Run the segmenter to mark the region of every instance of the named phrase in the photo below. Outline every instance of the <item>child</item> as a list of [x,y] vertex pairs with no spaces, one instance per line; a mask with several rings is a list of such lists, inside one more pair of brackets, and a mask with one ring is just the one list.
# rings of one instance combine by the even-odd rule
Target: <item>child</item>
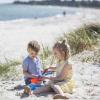
[[37,56],[40,49],[40,46],[37,41],[30,41],[28,44],[27,50],[29,54],[24,60],[22,65],[23,71],[25,82],[26,86],[27,85],[31,83],[31,79],[34,78],[40,77],[42,75],[41,72],[41,64],[39,58]]
[[68,45],[65,44],[65,40],[63,41],[62,42],[62,43],[57,42],[54,46],[53,49],[54,56],[58,59],[58,62],[56,67],[50,67],[49,69],[53,70],[54,71],[55,69],[56,73],[56,77],[43,77],[42,80],[47,79],[49,79],[51,81],[48,85],[40,87],[32,92],[34,93],[32,94],[38,94],[43,92],[47,92],[51,90],[52,88],[57,94],[52,98],[57,99],[65,99],[69,98],[65,96],[64,93],[64,92],[68,93],[72,93],[74,86],[74,81],[72,79],[72,75],[73,77],[72,72],[72,65],[68,62],[69,56],[70,58],[70,53]]
[[[38,57],[37,56],[40,49],[40,46],[37,41],[31,41],[28,43],[27,50],[29,54],[24,60],[22,66],[24,76],[25,84],[25,86],[24,86],[20,85],[15,86],[14,89],[11,90],[15,90],[18,89],[19,90],[25,88],[26,90],[26,87],[25,87],[27,84],[29,86],[31,90],[35,90],[34,89],[41,86],[41,81],[39,81],[40,78],[42,74],[41,69],[41,63]],[[31,82],[34,81],[33,77],[34,79],[35,77],[35,81],[38,81],[34,83]],[[28,93],[27,97],[29,95]],[[27,89],[26,91],[28,91]]]

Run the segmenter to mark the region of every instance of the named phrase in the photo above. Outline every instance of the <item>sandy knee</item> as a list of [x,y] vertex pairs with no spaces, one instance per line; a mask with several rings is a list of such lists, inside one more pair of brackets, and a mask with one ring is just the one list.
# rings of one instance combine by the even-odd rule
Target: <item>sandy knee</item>
[[59,86],[52,83],[50,86],[52,87],[50,88],[59,88]]

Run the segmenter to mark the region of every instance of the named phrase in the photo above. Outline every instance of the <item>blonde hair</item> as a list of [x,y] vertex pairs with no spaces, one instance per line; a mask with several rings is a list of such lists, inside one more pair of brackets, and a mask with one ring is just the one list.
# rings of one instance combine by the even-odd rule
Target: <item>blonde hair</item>
[[64,40],[61,42],[54,43],[56,44],[53,46],[53,49],[57,49],[60,53],[64,52],[64,59],[67,60],[68,60],[71,55],[70,50],[70,48],[67,42],[65,41],[67,40]]
[[40,51],[40,46],[37,41],[33,40],[34,41],[30,41],[28,44],[27,49],[31,48],[31,49],[37,53]]

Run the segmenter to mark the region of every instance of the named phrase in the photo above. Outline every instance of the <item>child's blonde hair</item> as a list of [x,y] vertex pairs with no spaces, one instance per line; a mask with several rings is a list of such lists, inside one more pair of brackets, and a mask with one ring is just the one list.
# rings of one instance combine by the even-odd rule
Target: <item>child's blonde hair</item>
[[27,49],[31,48],[31,49],[37,53],[40,51],[40,46],[37,41],[33,40],[34,41],[30,41],[28,44]]
[[67,42],[66,41],[66,40],[61,41],[63,42],[59,42],[55,43],[55,45],[53,47],[54,50],[56,48],[60,53],[64,52],[64,59],[67,60],[68,60],[71,55],[70,50],[70,48]]

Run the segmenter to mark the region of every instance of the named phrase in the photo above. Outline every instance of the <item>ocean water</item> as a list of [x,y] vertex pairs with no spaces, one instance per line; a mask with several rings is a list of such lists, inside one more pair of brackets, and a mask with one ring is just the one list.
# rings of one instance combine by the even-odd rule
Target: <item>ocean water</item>
[[3,21],[12,20],[21,19],[25,19],[40,18],[52,16],[61,15],[65,10],[66,14],[75,14],[76,10],[75,8],[60,7],[56,6],[41,6],[27,5],[20,5],[6,4],[1,4],[0,7],[0,22],[1,20]]

